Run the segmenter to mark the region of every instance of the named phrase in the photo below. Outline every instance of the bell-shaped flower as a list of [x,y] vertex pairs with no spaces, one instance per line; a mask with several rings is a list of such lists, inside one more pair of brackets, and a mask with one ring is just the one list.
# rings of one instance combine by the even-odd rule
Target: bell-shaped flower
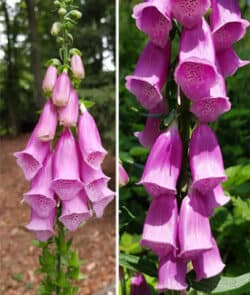
[[85,72],[84,65],[83,65],[81,57],[77,54],[74,54],[71,59],[71,69],[74,77],[78,79],[83,79],[85,76]]
[[231,47],[234,43],[238,41],[245,35],[247,27],[249,26],[249,21],[241,19],[241,14],[238,0],[212,0],[212,12],[210,15],[210,22],[213,35],[214,44],[217,52]]
[[121,163],[119,163],[119,185],[121,186],[125,186],[127,185],[129,181],[129,177],[125,169]]
[[48,218],[42,218],[38,216],[34,210],[31,210],[31,218],[29,224],[26,225],[26,228],[34,233],[37,239],[41,241],[46,241],[51,237],[52,237],[54,232],[53,229],[54,224],[56,215],[56,209],[53,209],[50,214]]
[[250,62],[250,61],[246,60],[241,60],[232,47],[229,48],[224,50],[217,53],[216,55],[218,64],[219,64],[221,73],[224,77],[225,78],[230,77],[228,76],[233,76],[240,67],[243,67],[249,64]]
[[210,88],[209,95],[202,98],[198,100],[193,101],[192,105],[190,109],[192,113],[194,113],[201,123],[202,122],[212,122],[217,120],[219,116],[225,112],[228,112],[231,108],[231,104],[228,97],[226,95],[226,87],[224,79],[219,73],[218,75],[217,82]]
[[44,142],[53,140],[56,132],[57,124],[57,114],[56,109],[51,100],[48,100],[44,106],[41,114],[39,120],[37,130],[37,136],[39,140],[44,141]]
[[136,21],[136,24],[139,29],[147,34],[152,42],[156,45],[162,47],[166,46],[168,41],[168,37],[169,33],[172,28],[171,14],[168,0],[153,0],[138,4],[134,8],[133,13],[133,17]]
[[151,196],[157,196],[167,194],[176,194],[176,186],[180,171],[182,160],[182,144],[180,136],[178,130],[178,125],[174,122],[168,129],[168,130],[161,134],[157,139],[151,150],[147,160],[141,180],[138,184],[142,184]]
[[56,145],[54,154],[53,159],[53,179],[51,187],[59,197],[62,200],[70,200],[74,198],[83,187],[83,184],[80,180],[80,173],[78,151],[75,139],[69,129],[65,129],[62,134]]
[[174,16],[181,25],[189,29],[193,28],[194,26],[199,25],[202,19],[202,17],[207,11],[210,6],[210,0],[170,0],[171,8],[173,16]]
[[42,87],[43,91],[47,94],[49,94],[53,91],[57,78],[57,68],[55,66],[51,65],[50,65],[47,70],[45,74],[44,81],[43,79]]
[[196,273],[196,281],[200,281],[201,279],[205,279],[213,277],[221,273],[225,266],[225,265],[222,260],[220,254],[218,247],[214,238],[212,238],[213,248],[207,251],[205,251],[201,253],[194,258],[192,260],[193,267]]
[[187,262],[184,260],[174,256],[172,252],[168,255],[163,257],[160,257],[158,273],[158,283],[156,287],[157,291],[163,293],[167,291],[168,290],[174,290],[178,291],[185,290],[188,286],[186,282],[186,278]]
[[135,69],[134,74],[126,77],[126,87],[131,93],[135,95],[138,100],[143,107],[149,110],[155,107],[159,103],[163,100],[161,90],[165,83],[167,79],[168,69],[169,66],[171,49],[170,42],[163,48],[156,46],[151,42],[148,42],[141,55],[138,61]]
[[191,30],[184,28],[181,35],[179,54],[179,62],[175,72],[175,79],[177,83],[181,88],[184,93],[189,99],[194,100],[202,98],[208,95],[211,87],[215,84],[217,77],[217,70],[215,64],[215,52],[211,32],[209,26],[203,17],[201,25],[197,25]]
[[79,114],[79,104],[78,95],[76,91],[71,87],[69,98],[67,105],[59,109],[59,123],[65,127],[72,127],[77,125],[78,118]]
[[70,78],[66,72],[62,72],[60,76],[57,79],[54,89],[53,88],[52,99],[53,102],[57,107],[61,107],[67,105],[69,98],[71,86]]
[[88,207],[88,202],[87,197],[83,189],[72,199],[67,201],[62,201],[62,213],[59,219],[64,225],[67,229],[71,231],[75,231],[79,226],[82,222],[90,218],[91,214]]
[[114,198],[115,193],[107,187],[107,185],[103,187],[99,193],[99,195],[94,198],[88,196],[92,204],[93,211],[95,212],[97,218],[101,218],[103,216],[104,212],[105,209],[108,205]]
[[163,101],[157,105],[154,109],[150,110],[148,118],[147,118],[144,130],[139,132],[135,132],[134,134],[138,139],[141,145],[142,145],[147,148],[151,149],[151,148],[155,142],[158,137],[162,132],[160,129],[161,119],[159,116],[162,114],[166,114],[168,109],[164,102]]
[[175,195],[162,195],[153,199],[150,205],[144,225],[142,238],[141,245],[150,249],[159,256],[166,256],[170,252],[175,252],[177,245],[176,243],[177,239],[178,210],[177,203]]
[[203,204],[197,200],[193,195],[192,197],[192,191],[190,191],[188,196],[184,198],[181,205],[179,221],[179,232],[178,232],[180,247],[180,257],[184,259],[192,258],[201,253],[212,248],[212,239],[210,226],[208,217],[206,215],[206,209]]
[[215,134],[209,126],[205,124],[199,124],[195,129],[192,134],[190,142],[190,163],[193,181],[193,187],[203,193],[209,191],[213,189],[227,179],[225,174],[223,160],[220,148]]
[[150,289],[149,286],[146,281],[144,275],[140,273],[137,274],[137,275],[131,278],[130,291],[130,295],[151,295]]
[[22,169],[27,180],[31,180],[38,172],[41,168],[45,159],[48,154],[50,150],[50,142],[44,142],[40,141],[37,137],[37,130],[39,126],[39,124],[37,124],[24,150],[19,152],[14,153],[14,155],[17,159],[17,163]]
[[103,148],[100,135],[94,119],[91,115],[83,105],[81,105],[81,109],[82,113],[80,116],[78,124],[78,142],[82,157],[86,163],[95,169],[99,169],[107,153],[107,151]]
[[39,217],[44,218],[48,217],[53,209],[56,207],[56,202],[54,196],[54,192],[50,189],[50,184],[52,180],[52,153],[48,155],[48,156],[44,163],[43,167],[39,171],[32,181],[31,188],[28,192],[24,194],[24,200],[29,204]]

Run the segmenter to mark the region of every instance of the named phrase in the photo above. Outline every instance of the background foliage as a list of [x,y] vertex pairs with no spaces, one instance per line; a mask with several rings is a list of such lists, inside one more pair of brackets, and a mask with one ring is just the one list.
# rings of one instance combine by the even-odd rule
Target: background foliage
[[[124,267],[125,273],[125,283],[129,289],[129,279],[137,270],[147,274],[147,280],[153,287],[156,283],[156,256],[141,248],[139,243],[144,221],[150,200],[144,189],[135,185],[140,178],[148,151],[140,146],[137,140],[133,135],[134,131],[142,130],[147,117],[139,115],[146,112],[140,108],[135,98],[124,88],[125,76],[133,72],[134,66],[147,39],[143,33],[137,30],[134,21],[131,17],[133,7],[139,0],[120,0],[120,8],[120,87],[120,157],[130,176],[130,184],[120,190],[120,237],[121,263]],[[231,195],[232,201],[225,207],[219,208],[211,220],[213,232],[219,245],[226,267],[222,275],[232,277],[239,276],[249,271],[250,259],[250,130],[250,86],[249,82],[250,74],[250,66],[241,69],[232,77],[227,80],[227,91],[232,103],[232,108],[231,112],[223,115],[213,126],[217,134],[223,153],[225,165],[229,179],[223,188]],[[245,38],[235,45],[235,49],[242,59],[250,59],[250,30]],[[244,278],[248,283],[228,293],[229,289],[222,293],[216,289],[213,294],[249,294],[250,286],[250,276]],[[250,4],[245,0],[240,0],[243,18],[250,19]],[[209,289],[200,288],[199,294],[207,294]],[[175,42],[173,46],[175,55],[178,46]],[[190,294],[194,294],[199,291],[190,291]],[[226,285],[230,287],[227,280]]]

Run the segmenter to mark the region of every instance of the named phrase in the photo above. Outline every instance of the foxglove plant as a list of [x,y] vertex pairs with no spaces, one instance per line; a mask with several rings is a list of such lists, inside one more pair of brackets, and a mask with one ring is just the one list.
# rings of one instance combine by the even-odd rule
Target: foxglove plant
[[[134,133],[141,144],[150,150],[140,182],[151,197],[151,202],[144,224],[141,242],[142,246],[149,249],[157,255],[159,262],[157,291],[162,292],[170,290],[185,294],[188,287],[186,276],[191,263],[198,281],[218,275],[225,267],[211,229],[209,219],[213,214],[215,209],[228,203],[230,199],[223,191],[222,184],[226,179],[222,155],[217,138],[209,123],[215,121],[224,113],[230,111],[231,107],[230,99],[227,95],[225,79],[235,73],[240,68],[250,63],[238,57],[232,46],[243,37],[249,24],[247,20],[242,20],[237,0],[215,0],[209,1],[167,0],[159,1],[149,0],[135,6],[133,13],[138,28],[149,36],[150,40],[140,57],[133,75],[126,78],[126,87],[149,112],[144,130]],[[171,43],[177,34],[180,38],[178,57],[171,57]],[[175,109],[168,114],[158,106],[167,105],[162,91],[166,84],[166,97],[170,99],[167,104]],[[177,93],[177,105],[172,106],[173,94]],[[209,22],[206,17],[209,8],[212,9]]]
[[94,212],[97,218],[102,216],[106,207],[114,197],[114,192],[108,188],[109,178],[103,173],[101,165],[107,153],[102,144],[100,135],[94,119],[86,108],[83,101],[79,99],[77,92],[81,79],[85,77],[85,73],[80,50],[71,47],[73,38],[69,31],[81,16],[80,11],[76,10],[72,0],[68,1],[60,0],[55,2],[60,18],[60,22],[55,22],[52,26],[51,33],[60,45],[60,59],[51,59],[48,63],[48,67],[44,78],[42,87],[47,99],[42,111],[38,122],[24,150],[16,153],[17,163],[22,169],[26,179],[31,182],[31,189],[24,195],[23,199],[31,208],[31,218],[26,228],[33,232],[37,240],[36,244],[42,249],[39,271],[46,274],[40,287],[39,294],[77,294],[78,288],[72,284],[72,280],[82,278],[77,252],[71,249],[72,240],[67,240],[65,235],[67,231],[75,231],[85,221],[92,217]]

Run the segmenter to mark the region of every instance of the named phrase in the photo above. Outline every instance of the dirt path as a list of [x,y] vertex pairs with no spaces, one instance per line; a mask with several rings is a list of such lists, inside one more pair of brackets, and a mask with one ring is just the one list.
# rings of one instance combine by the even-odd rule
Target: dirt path
[[[13,139],[1,138],[0,159],[0,295],[35,295],[40,278],[35,273],[39,251],[32,243],[33,235],[23,227],[29,222],[29,209],[27,205],[21,203],[22,194],[28,190],[28,184],[24,179],[21,169],[18,168],[12,155],[16,151],[22,150],[27,141],[28,135],[23,135]],[[104,218],[98,220],[93,218],[73,234],[74,238],[74,246],[78,251],[80,256],[85,262],[82,268],[83,273],[87,275],[87,279],[81,281],[81,283],[79,295],[92,295],[103,289],[110,288],[115,280],[115,205],[113,201],[106,210]],[[114,159],[108,156],[103,166],[105,171],[112,179],[114,186]],[[102,294],[114,294],[112,292]]]

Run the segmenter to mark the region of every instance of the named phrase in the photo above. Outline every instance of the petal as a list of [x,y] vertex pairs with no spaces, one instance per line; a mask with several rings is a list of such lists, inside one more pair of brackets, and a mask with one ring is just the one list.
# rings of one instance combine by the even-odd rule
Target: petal
[[130,295],[149,295],[151,294],[149,286],[146,281],[144,275],[139,273],[135,276],[131,278],[130,293]]

